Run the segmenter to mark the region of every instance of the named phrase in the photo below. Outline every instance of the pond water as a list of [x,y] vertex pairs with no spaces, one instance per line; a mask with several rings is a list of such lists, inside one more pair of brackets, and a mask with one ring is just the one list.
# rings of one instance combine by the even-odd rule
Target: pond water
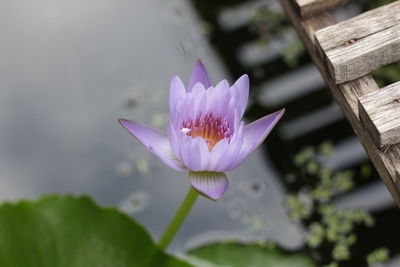
[[[0,2],[0,31],[2,38],[0,49],[0,200],[34,199],[44,194],[55,193],[89,194],[100,204],[115,206],[132,216],[147,227],[154,238],[158,239],[186,193],[188,182],[185,175],[169,169],[128,135],[118,124],[116,118],[123,117],[164,129],[168,117],[167,102],[170,77],[178,73],[186,82],[196,59],[201,58],[206,65],[214,82],[226,78],[233,83],[243,72],[251,76],[251,104],[246,115],[249,121],[284,107],[288,110],[284,119],[267,141],[265,146],[252,155],[243,166],[229,174],[231,188],[221,201],[214,202],[201,198],[170,248],[174,252],[212,240],[232,238],[243,240],[272,240],[289,249],[301,248],[304,241],[304,232],[301,225],[289,221],[284,203],[286,191],[290,188],[283,178],[289,173],[293,155],[306,145],[316,145],[330,138],[334,143],[334,156],[322,160],[333,169],[358,168],[367,161],[366,154],[356,139],[341,112],[333,102],[318,73],[304,53],[297,58],[301,67],[293,67],[289,57],[285,62],[285,53],[296,49],[296,36],[285,21],[271,19],[270,24],[278,26],[276,31],[261,23],[250,24],[254,7],[265,5],[265,1],[250,1],[241,4],[237,1],[223,1],[213,5],[210,1],[158,0],[115,1],[101,0],[24,1]],[[361,190],[337,200],[337,205],[345,207],[361,207],[393,216],[394,204],[375,173],[375,178],[368,182],[369,190]],[[276,33],[268,36],[268,46],[259,46],[259,35],[271,31]],[[266,2],[273,9],[280,9],[275,1]]]
[[[121,116],[164,129],[168,117],[167,100],[170,77],[177,74],[187,81],[196,58],[203,59],[214,81],[228,78],[231,82],[239,76],[230,77],[217,55],[210,46],[201,23],[191,6],[185,1],[144,0],[140,1],[35,1],[2,2],[1,6],[0,31],[3,37],[0,52],[0,115],[0,148],[1,152],[0,171],[0,200],[33,199],[48,193],[90,194],[102,205],[111,205],[119,207],[147,226],[157,240],[187,191],[188,183],[185,175],[169,169],[128,135],[115,120]],[[301,242],[301,234],[298,227],[288,222],[283,204],[283,188],[274,169],[258,150],[240,169],[229,174],[232,187],[222,201],[214,203],[205,199],[200,199],[171,249],[178,250],[185,246],[193,246],[204,240],[232,237],[248,240],[271,238],[288,247],[297,247]]]

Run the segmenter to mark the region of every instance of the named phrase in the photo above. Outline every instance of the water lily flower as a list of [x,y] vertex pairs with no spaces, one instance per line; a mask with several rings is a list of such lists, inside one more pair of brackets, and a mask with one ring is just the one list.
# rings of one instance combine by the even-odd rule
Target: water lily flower
[[261,144],[284,113],[284,109],[268,115],[246,126],[242,119],[248,101],[249,91],[249,79],[247,75],[242,75],[231,87],[226,80],[222,80],[214,88],[211,84],[207,71],[199,59],[195,65],[187,88],[177,75],[172,78],[170,86],[169,105],[170,115],[168,126],[167,135],[153,128],[125,119],[119,119],[120,124],[125,128],[140,142],[149,150],[159,157],[167,166],[179,171],[188,171],[191,186],[200,193],[213,200],[218,200],[228,188],[229,182],[224,172],[231,171],[237,167]]

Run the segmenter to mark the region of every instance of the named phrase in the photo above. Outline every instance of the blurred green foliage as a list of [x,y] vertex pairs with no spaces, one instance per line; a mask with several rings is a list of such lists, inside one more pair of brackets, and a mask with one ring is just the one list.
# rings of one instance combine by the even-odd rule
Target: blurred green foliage
[[292,220],[297,221],[297,220],[309,218],[309,217],[311,213],[311,207],[306,203],[302,201],[295,195],[288,195],[286,199],[286,203],[289,209],[289,216]]
[[372,0],[374,1],[369,1],[368,4],[368,9],[373,9],[378,7],[381,6],[397,1],[395,0]]
[[[339,171],[335,172],[324,166],[321,159],[325,157],[329,157],[333,150],[333,146],[331,142],[326,142],[317,147],[306,147],[294,157],[294,164],[298,169],[297,180],[300,174],[310,181],[303,185],[298,191],[288,194],[286,201],[289,217],[293,220],[304,223],[307,227],[307,244],[310,249],[317,252],[320,246],[324,244],[332,247],[331,252],[331,263],[324,266],[339,266],[339,262],[350,259],[351,257],[351,247],[357,243],[357,236],[354,231],[356,225],[364,225],[371,228],[374,224],[374,219],[372,215],[365,211],[357,209],[338,209],[332,203],[333,199],[337,196],[351,191],[354,187],[355,173],[350,170]],[[361,168],[360,172],[362,176],[367,177],[371,174],[371,168],[368,164],[364,164]]]
[[151,267],[188,267],[192,266],[203,267],[227,266],[234,267],[238,266],[254,267],[263,266],[286,267],[316,267],[314,261],[307,255],[296,253],[287,253],[277,248],[274,244],[265,242],[257,244],[244,245],[235,243],[226,243],[212,244],[198,248],[189,252],[187,258],[190,264],[166,254],[158,248],[144,228],[127,216],[112,208],[100,208],[88,197],[60,196],[53,195],[44,197],[35,202],[21,201],[15,204],[5,203],[0,206],[0,266],[9,267],[85,267],[90,266],[103,267],[122,267],[126,266]]
[[378,86],[382,88],[383,87],[400,80],[400,62],[397,62],[390,65],[384,66],[371,73],[378,84]]
[[252,29],[258,34],[260,39],[264,41],[263,44],[268,44],[269,39],[278,37],[281,38],[288,29],[286,25],[287,21],[286,15],[281,11],[273,10],[267,6],[262,6],[255,9],[251,17],[251,21]]
[[374,251],[367,255],[367,260],[368,266],[372,266],[375,265],[379,263],[383,263],[389,260],[389,253],[388,249],[384,248],[380,248],[375,250]]
[[282,53],[283,59],[289,67],[293,68],[297,66],[298,66],[300,57],[305,54],[305,48],[303,44],[300,40],[296,38],[296,39],[291,42],[287,45],[285,47]]
[[298,66],[299,60],[305,53],[305,49],[303,44],[297,37],[291,27],[288,28],[289,22],[285,14],[280,10],[273,9],[268,6],[262,6],[255,9],[251,18],[251,23],[252,27],[259,37],[259,45],[268,45],[270,40],[273,39],[280,40],[283,46],[282,55],[283,61],[291,68]]
[[100,208],[88,197],[58,196],[53,195],[42,198],[34,202],[22,201],[14,204],[6,203],[0,206],[0,266],[9,267],[82,267],[94,266],[99,267],[151,266],[190,267],[190,265],[161,251],[152,240],[144,228],[127,216],[112,208]]

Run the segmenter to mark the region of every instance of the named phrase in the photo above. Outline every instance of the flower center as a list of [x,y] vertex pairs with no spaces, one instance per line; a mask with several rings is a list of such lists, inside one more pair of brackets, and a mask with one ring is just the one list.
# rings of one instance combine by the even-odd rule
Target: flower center
[[194,138],[199,136],[203,138],[206,142],[208,146],[209,152],[221,139],[226,138],[230,142],[231,132],[228,123],[226,119],[222,119],[221,116],[216,116],[211,113],[207,113],[203,118],[200,113],[195,119],[187,119],[183,121],[181,131],[187,135]]

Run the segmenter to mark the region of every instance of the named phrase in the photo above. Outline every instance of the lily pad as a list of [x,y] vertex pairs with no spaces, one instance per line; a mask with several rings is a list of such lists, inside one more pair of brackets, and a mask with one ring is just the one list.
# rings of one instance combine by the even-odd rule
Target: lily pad
[[231,267],[264,267],[268,266],[275,267],[315,267],[316,265],[311,258],[303,254],[285,253],[279,249],[273,246],[254,244],[246,245],[235,243],[219,243],[208,245],[193,250],[189,253],[190,257],[188,259],[193,263],[203,261],[203,263],[198,263],[197,267],[207,266],[220,267],[218,266]]
[[127,216],[112,208],[100,208],[88,197],[60,196],[46,196],[35,202],[22,201],[14,204],[6,203],[0,206],[0,266],[9,267],[28,267],[32,266],[49,267],[110,267],[141,266],[191,267],[187,263],[164,253],[158,248],[144,228]]

